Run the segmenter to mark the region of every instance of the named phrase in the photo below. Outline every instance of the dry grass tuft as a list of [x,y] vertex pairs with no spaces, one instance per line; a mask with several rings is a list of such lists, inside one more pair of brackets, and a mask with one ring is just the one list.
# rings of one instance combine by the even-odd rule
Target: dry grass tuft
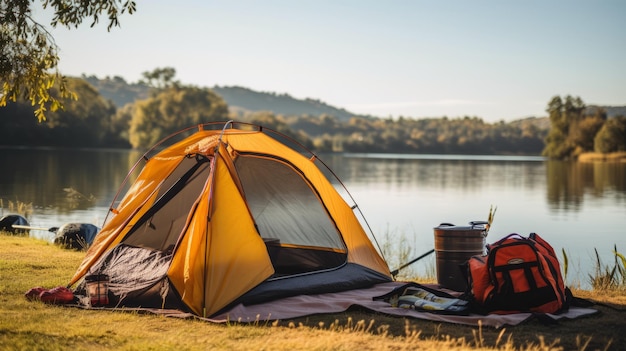
[[5,200],[0,198],[0,217],[2,217],[5,211],[11,214],[17,214],[29,219],[33,212],[33,207],[32,203],[26,203],[16,200],[17,201]]

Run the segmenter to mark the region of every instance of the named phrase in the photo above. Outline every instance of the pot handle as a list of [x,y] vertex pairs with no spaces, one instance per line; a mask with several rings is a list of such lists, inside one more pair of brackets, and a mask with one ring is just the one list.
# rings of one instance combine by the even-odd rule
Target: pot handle
[[473,229],[474,226],[483,225],[484,225],[486,230],[483,231],[483,237],[485,237],[489,234],[487,233],[489,222],[485,221],[472,221],[468,223],[470,224]]
[[485,225],[490,224],[486,221],[472,221],[468,223],[473,227],[474,226],[481,225]]

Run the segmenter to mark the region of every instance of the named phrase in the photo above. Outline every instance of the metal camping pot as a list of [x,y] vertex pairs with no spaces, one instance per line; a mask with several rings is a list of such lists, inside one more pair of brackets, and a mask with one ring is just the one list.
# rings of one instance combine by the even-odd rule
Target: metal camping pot
[[468,226],[458,226],[448,223],[441,223],[438,227],[434,227],[436,260],[436,267],[438,284],[442,287],[457,291],[465,291],[467,287],[466,278],[462,271],[462,265],[474,255],[481,255],[485,254],[487,230],[487,226],[488,222],[482,221],[471,221]]

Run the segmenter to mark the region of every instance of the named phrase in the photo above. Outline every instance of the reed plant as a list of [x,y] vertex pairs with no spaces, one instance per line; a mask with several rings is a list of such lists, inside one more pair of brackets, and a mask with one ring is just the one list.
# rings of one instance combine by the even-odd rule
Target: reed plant
[[569,260],[566,252],[564,248],[562,248],[562,257],[563,255],[562,264],[562,270],[563,278],[566,282],[569,270]]
[[8,200],[5,201],[4,199],[0,198],[0,217],[5,215],[5,211],[11,214],[17,214],[22,216],[29,220],[33,212],[33,207],[32,203],[27,203],[17,200],[14,201]]
[[[414,235],[412,241],[405,233],[399,234],[393,232],[388,229],[385,233],[381,247],[382,254],[390,269],[394,269],[402,266],[408,263],[420,254],[416,251],[415,246],[417,246],[416,240]],[[434,282],[436,274],[434,266],[431,261],[425,258],[420,261],[399,270],[398,275],[395,277],[402,280],[410,280],[425,283]],[[420,274],[414,269],[419,263],[425,267]]]
[[613,252],[614,256],[612,265],[606,264],[603,263],[598,253],[597,249],[594,249],[596,261],[595,262],[594,273],[589,275],[589,282],[594,290],[626,290],[626,257],[617,251],[616,245],[615,244]]
[[[381,247],[382,255],[390,267],[398,267],[407,262],[412,258],[411,255],[413,251],[412,246],[408,243],[408,239],[405,234],[398,235],[398,234],[392,232],[388,229],[385,233],[382,246]],[[415,275],[410,266],[408,267],[402,273],[402,277]]]

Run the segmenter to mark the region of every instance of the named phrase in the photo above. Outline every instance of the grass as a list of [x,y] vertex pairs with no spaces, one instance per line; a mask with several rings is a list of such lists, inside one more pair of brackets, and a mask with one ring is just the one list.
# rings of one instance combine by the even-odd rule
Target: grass
[[609,307],[626,308],[626,297],[623,290],[615,289],[603,291],[575,291],[576,296],[591,298],[603,303],[594,307],[600,310],[600,314],[548,326],[534,320],[510,329],[496,330],[393,317],[356,310],[335,314],[317,315],[291,320],[266,323],[240,324],[236,323],[213,324],[196,320],[186,320],[133,312],[111,312],[62,307],[27,301],[22,294],[31,288],[39,285],[47,288],[67,284],[85,253],[62,249],[45,241],[22,236],[0,235],[0,350],[206,350],[416,350],[569,350],[603,350],[618,349],[626,345],[624,313]]
[[[594,273],[588,275],[588,280],[591,286],[594,291],[616,291],[626,294],[626,256],[618,252],[616,244],[613,251],[614,256],[613,265],[605,264],[601,259],[597,249],[594,249],[595,255]],[[563,277],[567,282],[567,278],[569,269],[569,258],[564,249],[563,248],[561,263],[563,271]]]
[[589,274],[589,279],[594,290],[626,290],[626,258],[617,251],[616,245],[613,252],[614,254],[614,263],[612,267],[609,265],[603,263],[596,249],[595,251],[596,259],[595,272],[593,275]]

